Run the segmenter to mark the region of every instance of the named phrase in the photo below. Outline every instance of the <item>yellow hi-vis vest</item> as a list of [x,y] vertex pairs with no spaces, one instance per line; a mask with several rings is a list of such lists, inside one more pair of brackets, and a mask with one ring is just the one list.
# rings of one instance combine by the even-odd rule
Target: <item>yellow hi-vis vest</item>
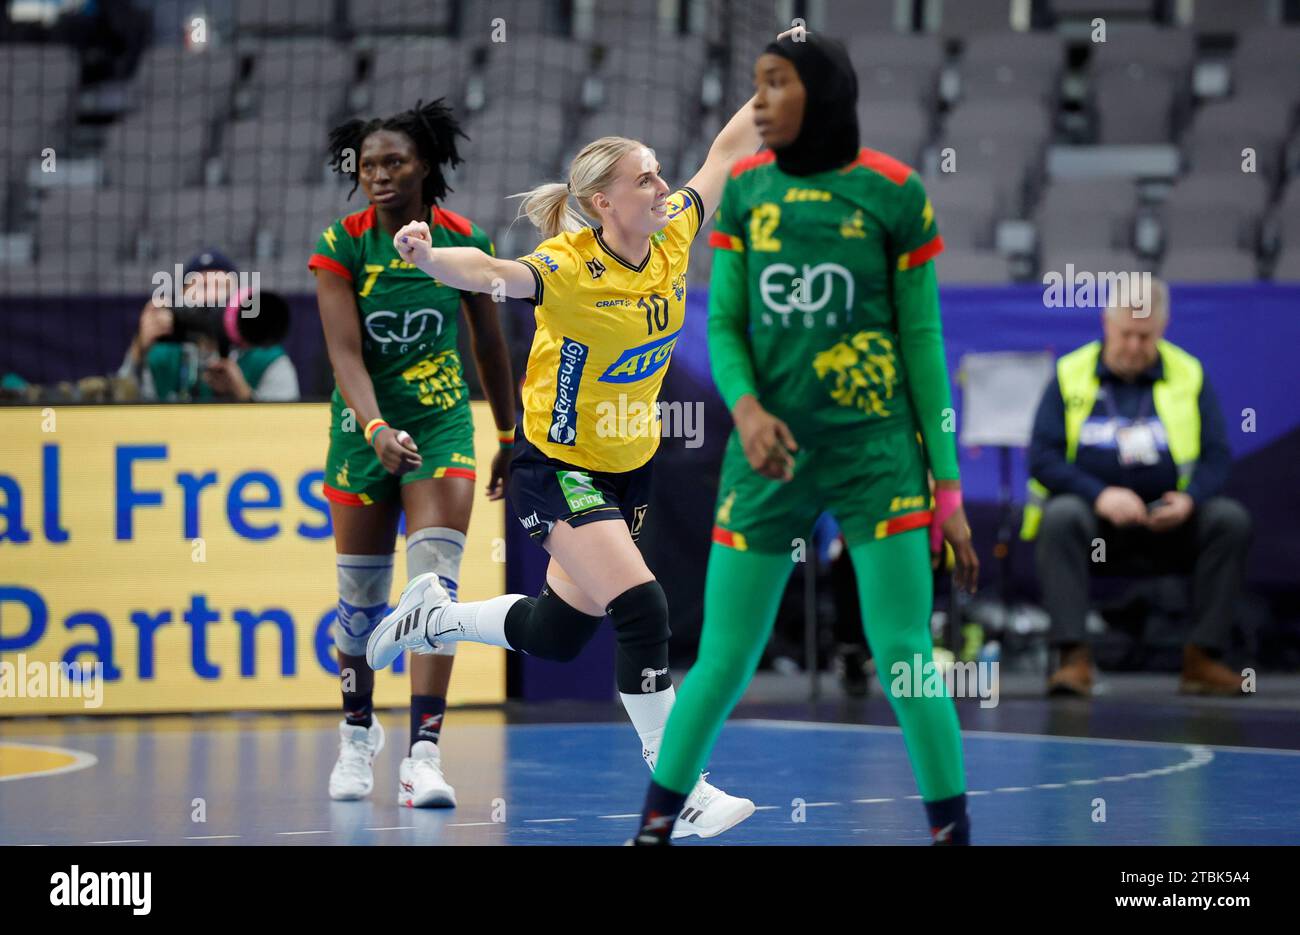
[[[1177,489],[1185,490],[1200,452],[1201,426],[1199,400],[1203,379],[1203,367],[1195,357],[1169,342],[1162,340],[1158,342],[1158,352],[1163,365],[1163,376],[1153,384],[1153,399],[1155,411],[1165,429],[1169,450],[1178,471]],[[1082,426],[1093,410],[1099,386],[1096,368],[1102,345],[1100,341],[1093,341],[1061,357],[1057,363],[1057,375],[1065,408],[1066,460],[1074,463]],[[1020,535],[1023,540],[1031,540],[1036,537],[1041,520],[1043,506],[1050,494],[1043,484],[1031,477],[1028,482],[1028,493]]]

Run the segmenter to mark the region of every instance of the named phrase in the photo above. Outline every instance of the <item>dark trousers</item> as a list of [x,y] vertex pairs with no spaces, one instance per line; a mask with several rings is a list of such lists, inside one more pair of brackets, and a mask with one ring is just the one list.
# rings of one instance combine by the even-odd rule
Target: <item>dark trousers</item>
[[[1191,574],[1193,624],[1187,642],[1220,653],[1228,646],[1234,602],[1242,587],[1245,559],[1251,536],[1251,521],[1248,513],[1237,501],[1217,496],[1197,505],[1191,516],[1180,526],[1161,534],[1141,527],[1117,527],[1096,515],[1091,504],[1077,495],[1067,494],[1051,497],[1045,505],[1036,547],[1036,564],[1045,607],[1051,619],[1050,640],[1054,645],[1083,643],[1085,636],[1085,620],[1089,605],[1089,574],[1118,575],[1138,577],[1169,574]],[[1105,543],[1105,562],[1094,561],[1098,538]]]

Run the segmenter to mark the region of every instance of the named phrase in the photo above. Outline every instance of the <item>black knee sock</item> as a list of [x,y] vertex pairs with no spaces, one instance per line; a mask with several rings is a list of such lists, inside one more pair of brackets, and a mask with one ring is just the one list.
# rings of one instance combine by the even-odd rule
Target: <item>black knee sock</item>
[[623,694],[643,694],[664,691],[672,685],[668,672],[668,645],[670,636],[666,598],[660,583],[654,580],[634,586],[613,599],[607,609],[616,632],[617,646],[615,659],[617,688]]
[[604,618],[585,614],[570,605],[544,585],[537,598],[524,598],[515,602],[507,612],[504,630],[506,638],[512,649],[545,659],[564,662],[571,661],[591,639]]
[[353,726],[362,726],[368,728],[372,725],[373,703],[373,692],[357,693],[344,691],[342,694],[343,698],[343,709],[346,723]]
[[420,741],[429,741],[436,744],[438,743],[446,708],[446,698],[441,696],[412,694],[411,698],[410,719],[410,742],[411,746]]
[[932,835],[932,843],[936,845],[970,845],[970,824],[966,809],[966,795],[963,793],[951,798],[924,803],[926,810]]

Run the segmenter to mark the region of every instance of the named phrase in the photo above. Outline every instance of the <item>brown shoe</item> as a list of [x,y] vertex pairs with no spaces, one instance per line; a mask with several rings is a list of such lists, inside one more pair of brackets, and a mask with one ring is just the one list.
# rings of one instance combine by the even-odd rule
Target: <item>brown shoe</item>
[[1225,696],[1242,695],[1242,679],[1239,674],[1212,657],[1204,649],[1191,644],[1185,645],[1183,670],[1179,688],[1180,693],[1189,694]]
[[1062,665],[1048,678],[1048,695],[1053,696],[1068,696],[1091,697],[1093,685],[1093,674],[1089,648],[1085,645],[1080,645],[1065,651],[1062,656]]

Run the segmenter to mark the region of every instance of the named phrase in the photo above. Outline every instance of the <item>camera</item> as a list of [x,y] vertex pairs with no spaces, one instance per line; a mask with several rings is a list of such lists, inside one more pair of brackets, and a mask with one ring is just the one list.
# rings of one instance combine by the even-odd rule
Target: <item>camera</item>
[[206,338],[216,345],[220,356],[227,357],[231,347],[256,347],[273,345],[283,340],[289,330],[289,307],[284,298],[274,292],[245,289],[234,295],[224,308],[212,306],[186,306],[172,309],[173,325],[170,333],[159,337],[158,341],[195,343],[201,338]]

